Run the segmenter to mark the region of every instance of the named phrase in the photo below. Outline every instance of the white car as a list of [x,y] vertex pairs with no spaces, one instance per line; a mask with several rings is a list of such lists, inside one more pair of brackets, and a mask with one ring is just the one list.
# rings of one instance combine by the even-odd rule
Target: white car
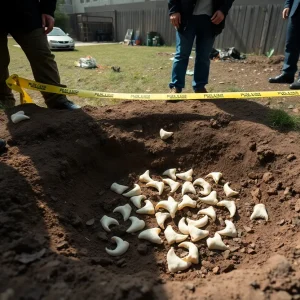
[[54,27],[52,31],[49,33],[48,33],[47,37],[50,49],[53,50],[59,50],[57,49],[64,50],[62,49],[69,50],[74,50],[75,48],[75,43],[73,39],[61,29],[57,27]]

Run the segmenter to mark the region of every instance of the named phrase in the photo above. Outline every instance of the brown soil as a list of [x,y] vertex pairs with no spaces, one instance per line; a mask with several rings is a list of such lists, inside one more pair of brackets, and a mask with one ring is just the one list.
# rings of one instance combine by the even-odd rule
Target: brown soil
[[[300,299],[300,213],[300,181],[299,176],[300,140],[298,132],[279,132],[268,127],[265,120],[270,108],[251,101],[218,101],[212,102],[145,103],[139,102],[124,102],[117,106],[98,108],[89,107],[73,112],[55,111],[28,105],[8,111],[7,116],[22,108],[32,119],[19,124],[12,124],[4,113],[0,114],[0,136],[8,140],[8,149],[0,157],[0,254],[0,299],[211,299],[215,300],[222,299]],[[170,246],[165,243],[158,246],[139,240],[136,234],[132,235],[125,232],[130,222],[123,222],[119,215],[111,213],[116,206],[127,203],[128,199],[113,193],[109,188],[112,181],[132,185],[145,170],[150,169],[151,174],[158,176],[166,169],[176,167],[184,171],[192,167],[196,178],[217,170],[222,172],[226,180],[232,182],[232,186],[240,191],[240,198],[236,200],[238,212],[234,219],[240,237],[234,239],[224,239],[230,246],[230,252],[208,251],[205,241],[197,243],[202,262],[185,272],[173,275],[167,271],[166,254]],[[118,235],[130,243],[129,251],[120,258],[109,257],[104,248],[112,245],[109,240],[112,235]],[[270,221],[249,221],[253,206],[259,202],[266,203]],[[121,225],[112,229],[112,234],[105,234],[98,220],[105,214],[118,218]],[[207,226],[211,234],[221,229],[228,214],[225,209],[217,209],[218,220],[216,224]],[[154,203],[166,197],[166,193],[161,196],[142,185],[142,189]],[[158,136],[161,127],[174,132],[174,137],[164,143]],[[177,213],[176,225],[182,214],[196,214],[198,209]],[[148,227],[155,226],[155,218],[145,217]],[[96,221],[90,227],[85,223],[93,217]],[[221,191],[221,186],[214,185],[215,190]],[[179,193],[175,195],[176,200],[180,199]]]

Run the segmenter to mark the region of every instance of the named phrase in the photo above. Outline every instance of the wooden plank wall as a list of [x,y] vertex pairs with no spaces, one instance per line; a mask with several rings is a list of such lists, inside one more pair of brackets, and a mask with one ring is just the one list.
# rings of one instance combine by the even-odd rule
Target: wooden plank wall
[[[282,12],[283,6],[278,4],[269,4],[267,5],[253,5],[233,6],[227,19],[227,25],[225,31],[216,39],[215,48],[235,47],[242,52],[247,53],[264,54],[274,47],[276,54],[283,54],[284,50],[287,22],[282,19]],[[147,32],[154,31],[160,33],[166,45],[175,45],[175,31],[170,24],[168,16],[168,12],[166,8],[158,8],[147,10],[116,11],[116,41],[122,41],[128,29],[140,30],[144,44],[146,41]]]

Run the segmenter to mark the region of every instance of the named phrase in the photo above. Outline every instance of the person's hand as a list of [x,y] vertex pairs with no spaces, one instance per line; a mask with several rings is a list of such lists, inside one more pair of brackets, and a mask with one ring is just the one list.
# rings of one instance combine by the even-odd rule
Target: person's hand
[[175,13],[171,15],[170,14],[170,19],[171,23],[176,29],[179,28],[179,27],[181,23],[181,14],[179,13]]
[[213,16],[212,16],[211,20],[213,24],[217,25],[221,23],[224,19],[225,17],[223,12],[219,10],[218,11],[217,10]]
[[45,14],[42,14],[42,25],[45,31],[45,34],[47,34],[52,31],[52,30],[54,26],[55,21],[53,17],[49,15]]
[[290,12],[290,8],[285,8],[283,11],[282,16],[283,14],[283,19],[287,19],[289,15]]

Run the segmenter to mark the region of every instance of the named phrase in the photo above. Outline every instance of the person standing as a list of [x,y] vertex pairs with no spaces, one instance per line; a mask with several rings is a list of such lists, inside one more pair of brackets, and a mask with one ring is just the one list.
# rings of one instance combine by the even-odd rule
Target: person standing
[[[34,77],[37,82],[65,87],[60,82],[60,78],[57,65],[54,59],[54,55],[50,51],[47,38],[47,34],[52,31],[54,24],[54,15],[57,0],[10,0],[1,2],[0,19],[0,107],[11,107],[15,105],[15,100],[11,90],[6,84],[6,80],[9,76],[8,68],[10,59],[7,42],[9,33],[21,47],[25,53],[30,63]],[[79,106],[70,101],[63,95],[46,93],[42,93],[46,104],[49,108],[58,109],[67,109],[71,110],[81,108]]]
[[216,35],[220,34],[224,28],[225,24],[225,19],[234,1],[234,0],[169,0],[168,5],[171,24],[176,28],[176,52],[173,63],[171,80],[169,87],[171,93],[181,93],[185,85],[185,76],[195,38],[196,40],[196,53],[194,71],[194,76],[192,85],[195,93],[207,93],[205,86],[208,82],[210,67],[210,60],[209,56],[212,50]]
[[285,5],[283,12],[283,19],[289,19],[285,52],[285,58],[284,62],[283,71],[279,76],[269,79],[269,83],[293,83],[290,85],[290,89],[300,89],[300,72],[297,80],[295,82],[295,75],[298,69],[297,64],[299,59],[300,51],[300,0],[286,0]]

